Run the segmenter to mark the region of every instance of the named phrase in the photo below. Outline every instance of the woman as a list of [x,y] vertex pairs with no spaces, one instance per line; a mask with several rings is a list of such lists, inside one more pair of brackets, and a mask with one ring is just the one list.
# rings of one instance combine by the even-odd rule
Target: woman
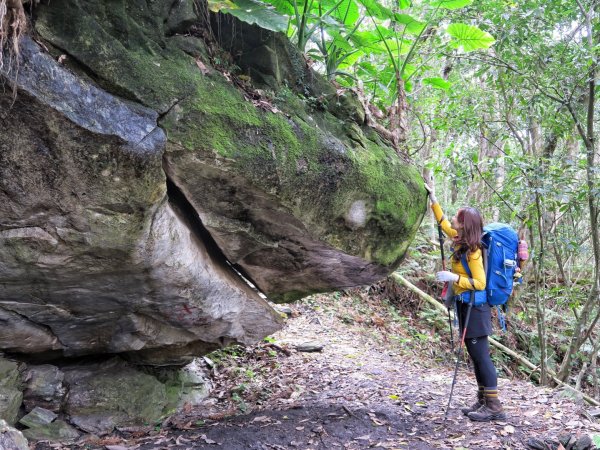
[[476,306],[472,306],[468,324],[465,323],[471,295],[476,295],[476,304],[484,294],[476,291],[485,291],[486,279],[481,246],[481,238],[483,231],[483,220],[477,209],[469,207],[460,208],[450,222],[446,219],[431,188],[426,185],[431,201],[431,207],[437,220],[445,234],[453,239],[453,253],[451,259],[451,271],[436,272],[436,281],[452,282],[456,301],[460,332],[462,336],[465,325],[467,329],[465,340],[467,350],[473,362],[475,374],[478,385],[477,400],[471,407],[463,408],[462,412],[473,421],[487,421],[504,420],[506,416],[498,397],[497,380],[497,373],[490,356],[488,336],[492,334],[491,311],[489,304],[484,300]]

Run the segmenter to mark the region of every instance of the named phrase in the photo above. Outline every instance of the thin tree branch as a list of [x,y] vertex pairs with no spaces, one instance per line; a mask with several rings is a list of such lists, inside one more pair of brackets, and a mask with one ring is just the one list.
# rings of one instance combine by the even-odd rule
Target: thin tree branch
[[516,217],[518,217],[522,222],[526,219],[520,215],[502,196],[483,176],[477,164],[473,164],[476,169],[480,177],[484,182],[493,192],[509,209],[515,213]]

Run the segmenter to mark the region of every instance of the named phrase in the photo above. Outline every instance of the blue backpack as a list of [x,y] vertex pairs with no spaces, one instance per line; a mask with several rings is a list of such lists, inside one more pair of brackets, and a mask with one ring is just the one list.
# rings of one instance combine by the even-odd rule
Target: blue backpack
[[482,243],[484,250],[484,264],[486,271],[486,290],[487,302],[493,306],[498,306],[506,304],[513,290],[513,278],[518,265],[518,259],[517,255],[519,238],[515,230],[507,224],[499,223],[492,223],[484,227],[484,233],[482,237]]
[[[499,323],[504,331],[506,327],[505,317],[501,307],[506,304],[513,290],[513,278],[518,265],[518,236],[514,229],[507,224],[499,223],[491,223],[484,227],[484,232],[482,236],[482,241],[484,264],[486,275],[486,283],[485,296],[487,303],[493,306],[497,306]],[[463,266],[470,277],[472,277],[465,256],[461,260]],[[476,297],[475,305],[485,303],[482,301],[478,302]]]

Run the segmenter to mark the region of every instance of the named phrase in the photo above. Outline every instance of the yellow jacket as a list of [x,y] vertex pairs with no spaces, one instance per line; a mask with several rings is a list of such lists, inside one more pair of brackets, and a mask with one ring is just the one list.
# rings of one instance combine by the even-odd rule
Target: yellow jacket
[[[473,278],[475,290],[484,290],[486,286],[486,279],[481,248],[467,255],[467,262]],[[467,274],[460,260],[457,261],[451,257],[451,271],[459,276],[458,281],[453,283],[453,288],[456,295],[460,294],[468,290],[473,290],[473,286],[470,282]],[[444,216],[441,206],[437,203],[433,203],[431,207],[437,221],[441,226],[443,231],[448,237],[453,238],[458,234],[457,230],[452,227],[450,222]]]

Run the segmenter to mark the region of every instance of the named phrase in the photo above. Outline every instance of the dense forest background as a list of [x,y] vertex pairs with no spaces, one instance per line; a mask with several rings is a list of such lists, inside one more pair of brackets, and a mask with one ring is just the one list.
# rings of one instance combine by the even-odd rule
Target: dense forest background
[[[343,89],[356,91],[367,110],[367,121],[393,143],[398,153],[422,166],[424,178],[435,184],[440,201],[450,213],[464,203],[480,207],[486,221],[510,222],[529,243],[532,257],[526,271],[525,282],[511,301],[513,337],[500,336],[537,365],[535,371],[521,365],[520,369],[544,385],[564,381],[600,399],[599,369],[598,365],[600,304],[600,230],[598,225],[600,192],[596,124],[597,120],[596,89],[600,38],[599,1],[553,0],[543,2],[524,0],[432,0],[387,2],[368,0],[274,0],[266,2],[247,0],[209,1],[209,7],[272,30],[286,32],[315,68]],[[431,220],[430,239],[435,242],[436,231]]]

